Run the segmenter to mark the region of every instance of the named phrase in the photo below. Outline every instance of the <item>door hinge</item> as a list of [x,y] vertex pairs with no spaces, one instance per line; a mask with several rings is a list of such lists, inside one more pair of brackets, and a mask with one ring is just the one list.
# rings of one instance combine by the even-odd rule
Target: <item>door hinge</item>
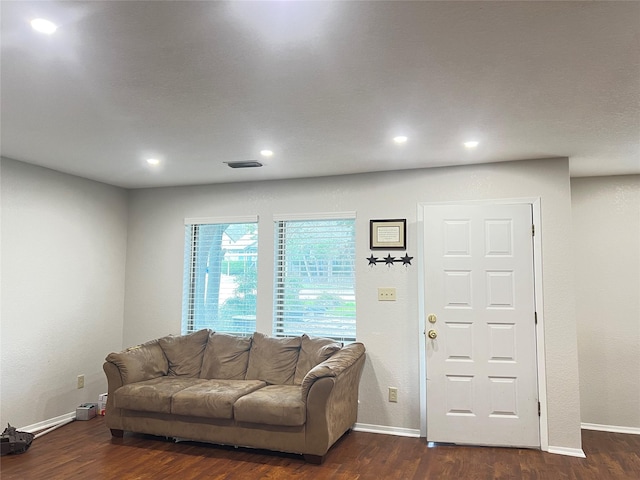
[[535,325],[539,324],[538,323],[537,312],[534,312],[534,317]]
[[531,232],[532,236],[535,236],[535,225],[532,225],[531,228]]
[[541,405],[539,401],[538,402],[538,416],[541,416]]

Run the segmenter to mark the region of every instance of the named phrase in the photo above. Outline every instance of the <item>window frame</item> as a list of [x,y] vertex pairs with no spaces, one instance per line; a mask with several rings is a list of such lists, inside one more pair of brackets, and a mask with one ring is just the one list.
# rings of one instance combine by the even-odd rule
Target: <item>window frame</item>
[[286,286],[281,280],[284,276],[286,265],[286,252],[281,249],[282,241],[281,237],[282,231],[281,222],[311,222],[349,220],[353,222],[353,256],[351,260],[352,267],[350,273],[353,302],[353,314],[354,318],[353,335],[345,335],[339,336],[321,333],[317,336],[314,332],[309,335],[331,338],[348,343],[356,341],[357,335],[356,274],[356,257],[357,243],[356,212],[331,212],[299,214],[281,214],[273,216],[274,236],[274,266],[273,270],[274,278],[273,307],[272,332],[275,337],[282,337],[297,335],[286,331],[284,316],[286,309],[282,305],[286,301],[282,296]]
[[[184,219],[185,235],[183,277],[183,293],[181,319],[181,333],[185,334],[193,332],[200,328],[207,328],[224,333],[228,333],[246,336],[250,336],[256,328],[255,322],[251,332],[247,331],[243,333],[229,332],[213,325],[205,327],[200,327],[195,324],[194,311],[195,311],[196,283],[195,279],[197,266],[197,255],[194,254],[198,245],[197,236],[197,232],[200,226],[209,225],[255,224],[259,233],[259,218],[256,214],[250,216],[210,217],[188,217]],[[257,273],[258,255],[256,251],[256,275]],[[256,297],[258,293],[258,286],[256,283]],[[190,229],[190,235],[187,236],[187,229]],[[257,310],[254,315],[257,317]],[[259,238],[255,241],[259,242]]]

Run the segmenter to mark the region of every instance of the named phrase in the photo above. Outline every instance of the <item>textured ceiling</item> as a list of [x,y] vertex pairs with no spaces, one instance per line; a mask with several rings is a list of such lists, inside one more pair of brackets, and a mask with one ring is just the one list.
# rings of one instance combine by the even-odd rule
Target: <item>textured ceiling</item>
[[[127,1],[57,2],[1,1],[1,154],[8,157],[123,187],[181,185],[317,176],[551,157],[569,157],[572,176],[640,173],[640,2],[179,2]],[[29,20],[44,16],[60,26],[53,36],[45,36],[30,29]],[[223,162],[259,159],[265,167],[247,170],[231,170]],[[477,149],[468,152],[461,143],[472,138],[481,142]],[[402,147],[390,140],[398,133],[410,137]],[[160,165],[152,168],[144,160],[150,157],[160,158]],[[264,160],[258,153],[265,147],[275,154]]]

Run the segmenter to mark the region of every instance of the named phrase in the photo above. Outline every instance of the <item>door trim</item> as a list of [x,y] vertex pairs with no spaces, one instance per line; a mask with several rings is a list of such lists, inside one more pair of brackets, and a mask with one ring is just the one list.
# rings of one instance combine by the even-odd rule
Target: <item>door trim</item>
[[534,273],[534,303],[537,314],[536,337],[536,367],[538,379],[538,397],[540,404],[539,428],[540,434],[540,447],[542,451],[549,451],[548,435],[546,377],[546,367],[544,333],[544,320],[542,244],[541,197],[524,197],[522,198],[496,199],[469,201],[423,202],[417,204],[417,219],[418,241],[417,257],[418,271],[418,332],[419,338],[420,412],[420,436],[425,438],[427,433],[426,365],[426,309],[424,295],[425,280],[424,275],[424,207],[435,205],[486,205],[509,204],[527,204],[532,206],[533,222],[535,233],[533,237]]

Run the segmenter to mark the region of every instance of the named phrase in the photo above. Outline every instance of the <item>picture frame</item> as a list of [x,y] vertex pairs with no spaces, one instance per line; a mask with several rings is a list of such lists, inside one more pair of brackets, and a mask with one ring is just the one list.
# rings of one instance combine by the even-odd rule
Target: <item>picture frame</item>
[[406,219],[376,219],[370,221],[370,250],[406,250]]

